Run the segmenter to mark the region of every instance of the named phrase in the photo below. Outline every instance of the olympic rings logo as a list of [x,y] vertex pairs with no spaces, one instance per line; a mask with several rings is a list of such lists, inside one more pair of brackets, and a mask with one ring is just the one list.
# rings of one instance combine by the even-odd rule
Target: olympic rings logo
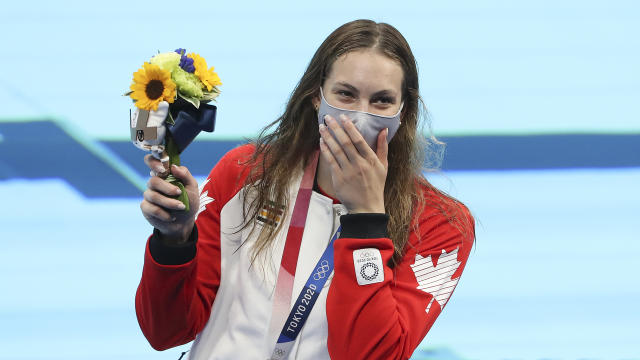
[[370,281],[376,279],[379,273],[379,269],[377,265],[373,263],[369,262],[367,263],[366,263],[361,267],[360,274],[365,280]]
[[368,257],[372,257],[373,255],[371,251],[364,251],[360,253],[360,257],[363,258]]
[[319,280],[325,278],[327,274],[330,270],[329,265],[327,260],[322,260],[322,261],[316,271],[313,275],[314,280]]

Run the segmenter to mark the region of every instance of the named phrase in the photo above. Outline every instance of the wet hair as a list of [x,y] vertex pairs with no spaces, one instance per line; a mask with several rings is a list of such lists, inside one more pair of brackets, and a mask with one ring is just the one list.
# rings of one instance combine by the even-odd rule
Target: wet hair
[[[284,112],[278,119],[266,126],[254,141],[255,152],[250,160],[252,170],[245,187],[245,212],[247,220],[243,227],[251,226],[263,207],[269,207],[274,203],[283,205],[285,210],[289,208],[288,196],[293,174],[305,166],[309,155],[319,148],[319,135],[317,117],[312,100],[320,96],[319,90],[337,58],[349,52],[368,49],[379,52],[397,62],[403,70],[402,91],[403,108],[400,127],[389,144],[388,159],[388,171],[384,191],[385,211],[389,216],[388,233],[394,245],[394,254],[391,261],[392,267],[400,261],[412,228],[417,229],[417,223],[411,220],[418,218],[418,214],[426,206],[436,207],[454,223],[462,217],[458,210],[457,201],[434,187],[422,176],[425,169],[425,156],[430,148],[419,125],[420,113],[427,111],[419,94],[417,64],[408,43],[399,31],[391,25],[367,20],[357,20],[342,25],[330,34],[316,51],[303,75],[291,95]],[[253,246],[253,260],[267,248],[282,226],[255,227],[251,230],[261,232]],[[461,231],[470,231],[463,223],[459,223]]]

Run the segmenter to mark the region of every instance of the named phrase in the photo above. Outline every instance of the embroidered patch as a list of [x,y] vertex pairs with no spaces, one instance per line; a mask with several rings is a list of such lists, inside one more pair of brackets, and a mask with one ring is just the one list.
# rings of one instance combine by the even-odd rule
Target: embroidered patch
[[384,267],[383,269],[381,254],[379,250],[375,248],[364,248],[364,249],[353,250],[353,256],[355,272],[358,284],[361,285],[367,285],[384,281]]
[[284,212],[284,205],[277,205],[275,202],[269,201],[267,203],[261,210],[257,216],[256,219],[259,223],[268,225],[276,227],[278,226],[281,220],[282,216]]
[[441,255],[436,259],[432,259],[431,254],[425,258],[416,253],[415,259],[415,263],[410,265],[416,278],[418,284],[417,288],[433,296],[432,297],[425,310],[428,314],[435,299],[441,310],[447,302],[450,296],[458,282],[459,278],[451,278],[461,263],[457,260],[458,248],[448,253],[443,249]]

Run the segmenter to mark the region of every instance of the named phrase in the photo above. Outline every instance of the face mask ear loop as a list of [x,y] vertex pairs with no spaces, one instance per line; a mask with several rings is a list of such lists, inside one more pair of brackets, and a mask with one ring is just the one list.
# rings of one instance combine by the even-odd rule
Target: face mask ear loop
[[327,103],[327,105],[331,106],[326,100],[326,98],[325,98],[323,93],[322,86],[320,88],[321,101]]
[[[341,110],[341,109],[335,107],[329,104],[328,103],[325,98],[323,94],[322,86],[318,89],[320,89],[321,101],[321,103],[324,103],[330,107],[334,109]],[[322,119],[322,121],[325,126],[328,126],[325,119],[326,115]],[[319,106],[317,110],[318,113],[321,106]]]
[[[323,94],[322,86],[321,85],[319,89],[320,91],[321,99],[321,103],[323,103],[323,102],[330,106],[326,101]],[[325,118],[323,116],[322,121],[325,126],[327,126]],[[318,113],[320,109],[320,104],[316,110],[316,113]],[[326,115],[325,116],[326,118]]]

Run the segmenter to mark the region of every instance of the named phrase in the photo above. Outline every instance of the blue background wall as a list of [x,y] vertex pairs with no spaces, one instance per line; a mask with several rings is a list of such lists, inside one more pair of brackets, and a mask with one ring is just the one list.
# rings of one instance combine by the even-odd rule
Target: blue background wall
[[144,243],[151,229],[139,213],[140,190],[148,176],[139,151],[127,142],[130,100],[124,96],[134,71],[154,53],[183,47],[201,54],[216,68],[223,82],[216,133],[203,135],[184,153],[184,162],[201,180],[223,153],[277,117],[317,46],[336,26],[359,17],[394,24],[407,38],[419,63],[422,90],[435,134],[448,144],[441,173],[427,175],[431,181],[469,205],[477,220],[477,245],[451,301],[414,355],[414,359],[640,359],[640,283],[638,276],[640,215],[640,4],[633,1],[541,1],[535,2],[475,1],[323,2],[319,3],[267,2],[248,5],[197,1],[186,4],[114,1],[99,3],[72,1],[57,3],[38,1],[3,4],[0,14],[0,188],[0,359],[177,359],[184,347],[159,353],[151,349],[139,331],[132,302],[142,266]]

